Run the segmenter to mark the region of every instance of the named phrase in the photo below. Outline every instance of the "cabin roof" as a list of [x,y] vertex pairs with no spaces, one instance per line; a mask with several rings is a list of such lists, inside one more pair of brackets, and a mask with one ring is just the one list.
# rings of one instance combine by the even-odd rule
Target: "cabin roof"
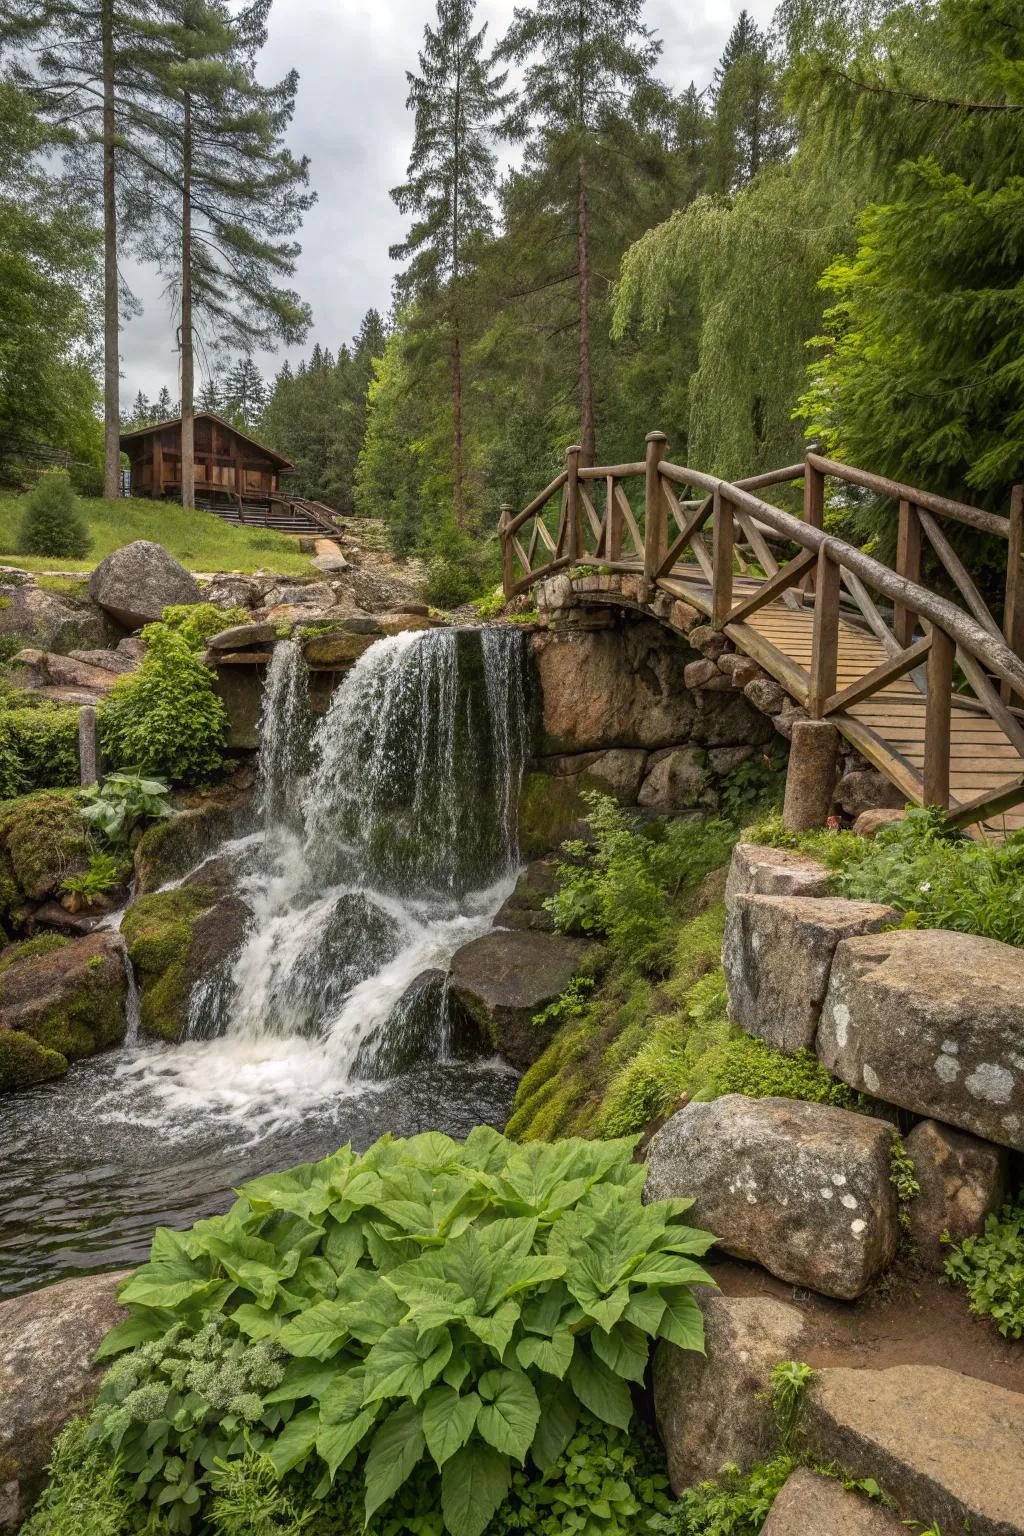
[[[208,411],[195,412],[194,420],[208,419],[217,423],[239,439],[282,468],[290,469],[294,467],[290,460],[240,430],[231,422],[216,413]],[[167,429],[181,426],[181,417],[152,424],[148,426],[120,432],[120,443],[124,444]]]

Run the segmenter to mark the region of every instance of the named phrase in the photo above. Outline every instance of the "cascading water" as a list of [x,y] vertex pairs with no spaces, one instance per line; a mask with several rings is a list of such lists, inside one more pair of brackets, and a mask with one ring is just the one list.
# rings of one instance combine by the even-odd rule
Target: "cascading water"
[[[433,1126],[461,1134],[477,1121],[505,1119],[516,1080],[499,1063],[478,1059],[452,1060],[445,974],[453,950],[488,928],[516,875],[518,792],[530,734],[525,641],[516,630],[418,630],[378,641],[355,663],[319,722],[311,715],[301,650],[294,642],[279,642],[268,670],[258,763],[258,834],[234,840],[217,851],[235,867],[235,890],[251,915],[235,956],[193,989],[186,1040],[171,1048],[133,1040],[121,1053],[76,1066],[65,1081],[14,1099],[13,1154],[4,1160],[17,1214],[19,1168],[25,1175],[15,1285],[47,1279],[78,1265],[139,1258],[156,1219],[178,1225],[224,1205],[228,1188],[254,1173],[320,1155],[349,1138],[362,1146],[386,1129],[402,1134]],[[54,1145],[67,1146],[72,1199],[54,1195],[33,1245],[23,1241],[45,1160],[47,1188],[55,1190]],[[10,1243],[0,1223],[0,1269]]]

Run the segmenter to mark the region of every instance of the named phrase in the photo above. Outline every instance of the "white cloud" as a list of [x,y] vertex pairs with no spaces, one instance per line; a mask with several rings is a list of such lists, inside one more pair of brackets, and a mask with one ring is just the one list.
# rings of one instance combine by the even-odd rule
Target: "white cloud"
[[[404,234],[404,222],[389,198],[389,190],[404,174],[412,126],[405,108],[407,69],[414,69],[425,23],[434,16],[432,0],[277,0],[261,71],[269,79],[295,67],[301,79],[290,142],[294,152],[309,155],[318,202],[306,217],[295,286],[313,307],[314,323],[310,338],[332,348],[351,337],[368,307],[388,309],[393,273],[387,249]],[[646,19],[664,41],[659,76],[678,92],[692,81],[706,85],[743,0],[649,0]],[[121,340],[122,392],[127,405],[140,387],[153,396],[165,382],[176,391],[175,325],[158,275],[127,260],[123,272],[144,306],[142,314],[126,323]],[[480,0],[477,14],[497,40],[510,20],[514,0]],[[770,20],[775,0],[747,0],[747,8],[763,26]],[[266,372],[274,372],[281,358],[260,358]]]

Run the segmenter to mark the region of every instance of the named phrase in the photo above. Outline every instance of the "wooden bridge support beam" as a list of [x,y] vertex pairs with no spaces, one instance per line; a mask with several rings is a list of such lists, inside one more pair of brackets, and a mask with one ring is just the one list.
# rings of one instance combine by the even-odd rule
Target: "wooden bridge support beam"
[[824,720],[800,720],[793,727],[786,781],[783,811],[784,826],[788,832],[797,833],[823,827],[832,811],[838,766],[839,732],[833,724]]
[[652,431],[646,435],[645,466],[645,500],[644,563],[642,600],[647,601],[654,590],[658,573],[668,553],[668,507],[662,488],[659,467],[667,452],[667,435],[658,431]]
[[507,602],[513,594],[515,586],[514,551],[511,538],[506,534],[506,530],[513,517],[513,506],[503,503],[500,510],[500,520],[499,524],[502,554],[503,575],[502,580],[504,598]]
[[585,552],[582,507],[579,494],[578,474],[582,449],[580,445],[572,445],[566,449],[566,471],[567,475],[566,500],[565,546],[562,552],[572,561],[578,560],[581,554]]

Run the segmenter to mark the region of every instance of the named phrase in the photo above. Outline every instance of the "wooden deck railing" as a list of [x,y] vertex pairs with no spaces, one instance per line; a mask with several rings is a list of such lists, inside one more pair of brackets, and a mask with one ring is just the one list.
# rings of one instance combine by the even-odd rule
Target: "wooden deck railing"
[[[756,649],[748,621],[762,607],[779,599],[794,611],[814,606],[810,673],[792,663],[779,680],[819,719],[837,716],[856,745],[856,724],[845,711],[916,669],[925,697],[926,726],[923,771],[894,761],[901,787],[925,803],[950,808],[950,725],[953,706],[988,714],[1021,756],[1020,773],[997,794],[986,794],[954,807],[951,821],[967,826],[1024,800],[1024,719],[1017,705],[1024,703],[1024,487],[1016,486],[1007,518],[807,452],[805,462],[732,483],[668,461],[665,434],[651,432],[642,462],[583,468],[578,447],[568,448],[565,469],[520,513],[503,506],[500,521],[505,596],[510,597],[563,568],[578,566],[641,574],[641,599],[666,582],[684,555],[700,570],[709,620],[753,654]],[[898,523],[896,563],[892,567],[824,530],[825,488],[831,478],[894,501]],[[1008,542],[1003,625],[999,625],[941,525],[954,522]],[[884,662],[843,689],[836,682],[841,617],[874,635],[886,653]],[[921,582],[924,541],[931,545],[963,607]],[[759,498],[757,490],[803,480],[802,519]],[[643,480],[643,512],[635,511],[622,483]],[[754,569],[765,579],[735,594],[736,580]]]

